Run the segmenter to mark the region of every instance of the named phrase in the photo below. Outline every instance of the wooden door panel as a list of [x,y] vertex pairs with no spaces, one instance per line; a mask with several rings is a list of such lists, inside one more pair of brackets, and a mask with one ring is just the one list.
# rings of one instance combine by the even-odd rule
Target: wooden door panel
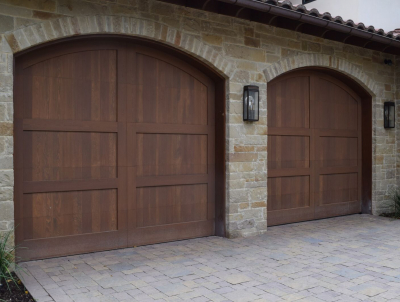
[[137,176],[144,176],[180,175],[201,174],[207,174],[207,155],[208,151],[207,144],[207,135],[169,134],[143,134],[137,134]]
[[319,156],[320,154],[319,163],[319,167],[342,167],[344,166],[349,167],[349,166],[353,167],[358,165],[358,137],[319,137],[320,146],[319,144],[320,149]]
[[69,180],[117,178],[117,133],[109,133],[77,132],[45,131],[25,131],[24,138],[26,148],[24,154],[24,181],[56,181]]
[[111,189],[109,190],[96,190],[46,193],[25,194],[24,199],[25,206],[24,211],[24,232],[26,240],[43,238],[58,237],[111,231],[118,230],[117,221],[118,214],[117,209],[117,190]]
[[117,50],[96,50],[67,54],[51,58],[35,64],[25,69],[25,80],[26,88],[24,92],[24,118],[64,120],[97,121],[116,121],[117,97],[117,57]]
[[353,173],[349,174],[339,174],[319,175],[319,188],[320,188],[318,201],[318,205],[324,205],[328,204],[350,202],[358,200],[358,177],[357,173]]
[[310,124],[309,114],[310,116],[309,91],[309,76],[300,76],[296,77],[293,77],[268,85],[268,101],[267,105],[268,115],[268,127],[273,128],[309,128]]
[[268,196],[267,207],[268,215],[267,224],[274,225],[312,219],[314,214],[312,189],[314,184],[311,177],[312,159],[311,139],[310,98],[310,74],[299,74],[284,78],[280,81],[269,83],[267,92],[268,96],[268,178],[267,182]]
[[181,223],[201,221],[207,221],[207,203],[208,197],[206,184],[198,184],[194,185],[189,185],[154,187],[137,188],[137,214],[136,212],[137,227],[142,227],[157,226]]
[[132,167],[128,178],[129,194],[129,232],[128,245],[137,245],[183,239],[214,234],[215,208],[215,139],[214,106],[215,89],[212,81],[186,63],[178,59],[148,48],[136,46],[128,48],[127,55],[129,63],[127,67],[128,154],[134,154],[134,158],[127,164]]
[[136,64],[128,65],[128,75],[127,79],[128,87],[128,95],[136,101],[131,103],[132,109],[131,113],[132,121],[139,123],[181,124],[207,125],[208,117],[208,90],[207,86],[192,75],[179,68],[180,66],[173,65],[167,62],[155,52],[156,57],[140,52],[136,52],[130,51],[127,59]]
[[122,124],[124,116],[116,113],[125,107],[123,98],[118,98],[118,81],[121,70],[121,63],[117,58],[123,50],[118,43],[105,42],[100,45],[76,42],[62,47],[54,46],[51,51],[39,50],[16,61],[16,85],[21,88],[15,99],[16,130],[15,134],[17,167],[16,184],[18,191],[15,198],[16,210],[16,223],[19,229],[16,233],[16,242],[28,249],[23,249],[19,255],[25,260],[74,254],[127,246],[126,195],[126,146],[126,123]]
[[296,176],[294,177],[284,177],[268,178],[268,211],[273,211],[293,209],[301,208],[310,207],[310,176]]
[[354,213],[355,209],[361,209],[361,168],[361,99],[345,85],[333,78],[316,75],[311,83],[311,97],[316,106],[316,123],[315,140],[317,145],[316,152],[317,159],[315,174],[316,193],[315,204],[315,218],[321,218]]
[[267,203],[268,219],[268,225],[273,225],[355,213],[361,209],[361,107],[360,98],[344,84],[333,78],[317,72],[305,71],[300,71],[279,78],[268,85],[268,199]]
[[268,143],[268,170],[281,169],[306,168],[310,168],[310,142],[309,137],[301,136],[291,136],[293,135],[284,136],[270,135]]
[[359,121],[358,110],[359,104],[355,98],[346,90],[332,81],[319,77],[317,77],[312,89],[316,102],[316,128],[319,129],[346,130],[357,130],[359,126]]

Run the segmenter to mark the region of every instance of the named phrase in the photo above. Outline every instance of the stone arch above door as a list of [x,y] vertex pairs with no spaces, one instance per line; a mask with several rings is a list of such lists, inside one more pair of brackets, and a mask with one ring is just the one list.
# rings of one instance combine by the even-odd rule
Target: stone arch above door
[[205,63],[225,78],[230,78],[234,71],[234,67],[232,63],[208,45],[190,35],[171,27],[157,22],[130,17],[98,15],[95,16],[65,17],[36,24],[7,33],[5,37],[11,48],[14,54],[40,44],[68,37],[84,35],[108,34],[133,36],[146,38],[167,44],[179,49],[195,57]]
[[352,78],[371,94],[372,97],[377,97],[379,94],[379,88],[375,81],[366,74],[357,66],[351,63],[346,60],[323,54],[304,54],[283,59],[271,65],[264,70],[264,73],[267,83],[282,74],[293,70],[305,67],[323,67],[335,70],[344,74]]

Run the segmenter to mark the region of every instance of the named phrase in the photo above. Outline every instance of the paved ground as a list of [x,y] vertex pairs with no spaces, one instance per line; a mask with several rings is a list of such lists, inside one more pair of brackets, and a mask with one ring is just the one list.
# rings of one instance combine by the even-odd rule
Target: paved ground
[[123,301],[325,301],[400,301],[400,220],[394,221],[389,219],[364,215],[349,216],[269,228],[266,235],[244,239],[229,240],[224,238],[212,237],[162,244],[24,263],[31,275],[25,278],[28,289],[38,301]]

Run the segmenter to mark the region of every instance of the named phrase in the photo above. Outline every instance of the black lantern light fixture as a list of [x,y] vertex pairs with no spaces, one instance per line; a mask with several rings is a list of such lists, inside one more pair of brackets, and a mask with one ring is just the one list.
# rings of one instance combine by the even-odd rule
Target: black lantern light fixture
[[259,119],[259,87],[257,86],[247,85],[249,86],[244,86],[243,99],[243,120],[246,121],[258,121]]
[[384,105],[384,127],[387,128],[395,128],[395,103],[393,102],[385,102]]

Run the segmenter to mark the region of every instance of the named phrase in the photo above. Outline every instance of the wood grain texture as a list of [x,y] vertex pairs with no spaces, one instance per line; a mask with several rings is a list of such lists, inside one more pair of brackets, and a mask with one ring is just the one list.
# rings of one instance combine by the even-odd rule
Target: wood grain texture
[[24,234],[26,239],[36,239],[54,237],[59,237],[82,234],[111,231],[117,230],[117,192],[114,188],[113,190],[101,190],[81,191],[25,194],[25,215]]
[[295,72],[282,76],[268,84],[268,202],[268,225],[274,225],[354,213],[360,212],[361,199],[362,157],[361,148],[362,144],[361,99],[352,89],[333,77],[322,73],[304,70]]
[[169,134],[138,134],[136,143],[137,147],[137,170],[138,176],[153,176],[194,174],[207,174],[207,135],[191,135]]
[[190,238],[215,234],[215,85],[213,80],[190,64],[170,54],[150,47],[115,39],[93,40],[58,44],[20,56],[16,61],[16,86],[21,90],[16,93],[15,105],[17,121],[15,129],[16,151],[16,186],[20,193],[16,195],[16,221],[20,229],[17,233],[17,243],[29,248],[19,254],[27,260]]
[[54,181],[67,180],[117,178],[117,133],[70,132],[26,131],[24,137],[26,150],[24,158],[24,181]]

